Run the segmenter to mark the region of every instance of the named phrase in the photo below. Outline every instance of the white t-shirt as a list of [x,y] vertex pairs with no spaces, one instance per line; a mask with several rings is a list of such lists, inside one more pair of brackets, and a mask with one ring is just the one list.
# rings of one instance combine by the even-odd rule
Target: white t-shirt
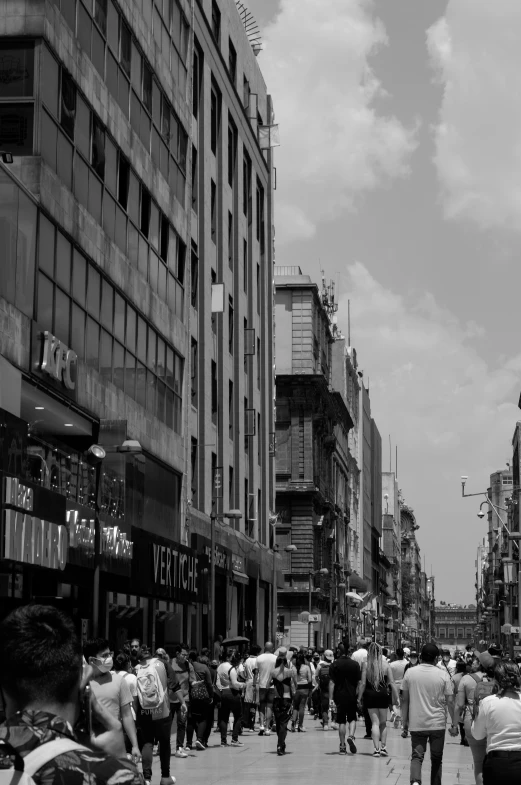
[[409,661],[405,658],[400,660],[396,660],[389,664],[397,687],[399,689],[402,683],[404,675],[405,669]]
[[257,657],[258,683],[259,688],[266,688],[272,671],[275,665],[277,658],[272,652],[265,652]]
[[368,650],[365,648],[360,648],[351,655],[351,659],[355,661],[362,667],[362,665],[367,663],[368,654]]
[[453,695],[453,686],[447,672],[432,665],[419,664],[413,668],[409,668],[404,676],[401,687],[402,691],[409,691],[409,731],[432,731],[445,729],[447,720],[447,696]]
[[455,660],[451,659],[449,661],[446,665],[442,658],[437,664],[437,667],[444,671],[448,672],[452,676],[454,676],[456,672],[456,666],[457,664]]
[[243,665],[245,678],[249,681],[253,680],[253,672],[257,667],[256,662],[257,658],[253,656],[249,656],[245,661]]
[[487,753],[493,750],[521,750],[521,696],[509,692],[506,696],[502,697],[491,695],[484,698],[480,703],[479,713],[472,725],[472,734],[476,740],[487,739]]
[[[137,677],[132,673],[123,673],[123,678],[127,683],[129,687],[131,695],[133,699],[137,697]],[[131,705],[131,711],[135,722],[136,718],[133,702]]]

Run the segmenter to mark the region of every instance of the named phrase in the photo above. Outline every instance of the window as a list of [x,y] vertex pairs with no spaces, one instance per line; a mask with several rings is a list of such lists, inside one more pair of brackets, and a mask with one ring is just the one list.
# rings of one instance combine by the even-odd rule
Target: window
[[261,417],[260,413],[257,413],[257,455],[259,467],[261,464]]
[[191,401],[193,406],[197,408],[198,404],[198,387],[197,383],[198,379],[198,349],[197,342],[192,336],[191,341]]
[[442,627],[440,627],[439,630],[439,637],[441,638],[445,638],[446,636],[446,628]]
[[215,85],[213,85],[211,91],[211,113],[210,122],[211,144],[211,150],[214,155],[216,155],[220,130],[221,97],[220,93]]
[[100,28],[103,34],[106,35],[107,23],[107,0],[94,0],[94,19]]
[[451,628],[453,627],[449,628],[448,629],[448,637],[450,638],[454,638],[455,636],[455,628]]
[[248,80],[245,75],[243,78],[243,105],[246,110],[249,108],[250,102],[250,96],[251,94],[250,85]]
[[216,205],[216,201],[217,195],[215,182],[212,179],[211,184],[211,238],[216,245],[217,241],[217,226]]
[[237,67],[237,53],[235,48],[230,38],[229,41],[229,57],[228,62],[229,72],[230,78],[234,86],[236,85]]
[[234,470],[231,465],[229,468],[229,484],[228,493],[229,507],[233,509],[235,501],[234,476]]
[[118,201],[122,208],[126,211],[128,203],[128,198],[130,175],[130,165],[127,159],[120,153],[119,158],[118,185]]
[[249,219],[249,224],[251,221],[251,188],[252,166],[249,156],[245,152],[243,160],[243,212]]
[[457,630],[457,637],[458,639],[462,639],[464,636],[464,628],[460,627],[458,627]]
[[233,301],[231,297],[229,298],[228,319],[228,338],[229,352],[232,356],[234,353],[234,314]]
[[150,115],[152,112],[152,89],[153,77],[152,72],[148,65],[143,61],[143,78],[142,99],[145,107]]
[[34,45],[22,43],[16,44],[6,41],[0,44],[0,148],[17,156],[33,154],[33,130],[34,104],[33,100],[24,102],[19,99],[32,99],[34,95]]
[[94,170],[102,180],[104,178],[105,168],[105,132],[99,120],[93,115],[92,132],[92,144],[91,163]]
[[257,387],[260,391],[261,381],[261,343],[260,338],[257,338],[257,349],[256,353],[257,367]]
[[230,122],[228,126],[228,184],[233,188],[235,176],[236,162],[237,145],[238,131],[234,124]]
[[257,264],[257,275],[256,273],[257,289],[256,293],[257,295],[257,313],[260,314],[261,300],[261,287],[260,270],[260,266],[261,265]]
[[211,360],[211,391],[212,413],[212,421],[214,425],[217,425],[218,401],[217,371],[217,367],[215,361]]
[[192,178],[191,182],[192,198],[192,208],[197,215],[198,212],[198,179],[197,154],[197,150],[192,144]]
[[258,180],[257,183],[257,213],[256,220],[257,218],[256,234],[260,244],[260,252],[262,256],[265,252],[265,230],[264,207],[264,190]]
[[249,487],[248,478],[244,478],[244,509],[245,531],[248,535],[249,533],[250,524],[248,519],[249,517]]
[[191,260],[191,305],[197,310],[198,292],[198,259],[196,251],[192,247]]
[[198,118],[201,90],[201,84],[202,72],[201,68],[202,64],[202,53],[199,48],[195,45],[193,56],[192,96],[192,111],[194,118]]
[[197,493],[198,489],[197,474],[198,453],[197,440],[192,437],[191,442],[191,490],[192,504],[197,508]]
[[232,441],[234,437],[234,388],[233,381],[229,380],[228,387],[228,402],[229,424],[229,437]]
[[140,224],[140,231],[148,238],[150,225],[151,202],[151,197],[149,191],[142,186],[141,189],[141,201]]
[[233,216],[231,212],[228,212],[228,256],[229,268],[233,271],[233,251],[234,247],[233,226]]
[[74,139],[74,131],[76,111],[76,87],[71,77],[62,68],[62,84],[61,95],[60,124],[63,129],[71,139]]
[[245,292],[249,291],[248,290],[248,243],[246,239],[243,240],[243,287]]
[[218,5],[216,0],[212,0],[212,11],[211,26],[213,37],[217,44],[221,43],[220,42],[221,20],[221,13]]

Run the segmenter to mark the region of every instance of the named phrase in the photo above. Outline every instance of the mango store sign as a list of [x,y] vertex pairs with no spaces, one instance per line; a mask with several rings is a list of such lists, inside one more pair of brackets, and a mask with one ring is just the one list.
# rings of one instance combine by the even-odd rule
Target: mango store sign
[[3,503],[17,509],[5,509],[3,525],[3,543],[2,556],[6,559],[54,569],[63,570],[67,563],[68,536],[66,527],[45,520],[33,514],[34,496],[33,490],[15,478],[5,477]]

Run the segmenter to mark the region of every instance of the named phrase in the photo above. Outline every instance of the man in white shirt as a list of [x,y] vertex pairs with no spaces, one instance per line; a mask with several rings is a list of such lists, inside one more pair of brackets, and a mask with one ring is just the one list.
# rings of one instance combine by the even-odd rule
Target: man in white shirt
[[252,646],[248,658],[244,661],[243,666],[242,674],[245,679],[246,686],[243,698],[243,732],[249,733],[253,733],[254,729],[256,709],[254,695],[255,697],[255,682],[257,674],[257,656],[261,651],[259,646]]
[[[389,664],[392,672],[398,693],[400,693],[405,671],[409,661],[406,659],[404,651],[402,648],[397,648],[396,653],[397,659]],[[399,705],[393,706],[393,712],[391,716],[391,721],[394,721],[394,727],[399,729],[400,723],[400,718]]]
[[271,735],[270,727],[271,723],[273,702],[275,695],[275,689],[267,686],[270,679],[270,676],[276,662],[276,657],[274,653],[274,646],[272,642],[268,641],[265,645],[263,654],[258,655],[256,659],[258,685],[259,687],[259,723],[260,721],[259,735]]
[[454,724],[454,696],[453,687],[447,671],[441,670],[435,666],[440,651],[433,643],[423,645],[421,653],[421,664],[407,670],[403,678],[401,703],[403,728],[411,731],[412,754],[410,776],[411,785],[420,785],[422,765],[428,741],[430,745],[431,765],[431,785],[442,785],[442,762],[448,709],[452,724],[450,731],[451,736],[458,736],[458,728]]
[[441,658],[437,664],[437,667],[444,671],[448,672],[452,684],[454,684],[454,678],[456,671],[456,666],[457,664],[455,660],[451,658],[450,652],[447,648],[441,651]]

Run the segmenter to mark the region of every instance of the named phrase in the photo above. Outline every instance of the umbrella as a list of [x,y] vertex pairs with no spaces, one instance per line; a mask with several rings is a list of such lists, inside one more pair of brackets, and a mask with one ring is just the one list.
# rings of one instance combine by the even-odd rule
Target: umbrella
[[354,592],[348,591],[350,592],[346,592],[345,596],[356,602],[362,602],[363,598],[355,592]]
[[234,637],[228,638],[222,641],[222,645],[226,645],[229,646],[233,645],[237,645],[245,643],[249,644],[251,642],[248,638],[241,636]]

